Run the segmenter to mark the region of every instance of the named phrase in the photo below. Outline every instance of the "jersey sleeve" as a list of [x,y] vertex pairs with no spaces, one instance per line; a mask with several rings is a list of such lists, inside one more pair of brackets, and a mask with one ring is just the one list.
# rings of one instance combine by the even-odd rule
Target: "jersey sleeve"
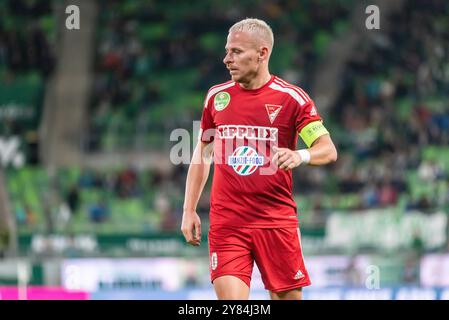
[[315,140],[319,137],[329,132],[326,129],[322,124],[323,120],[319,114],[313,100],[310,99],[303,105],[299,107],[299,111],[296,117],[295,125],[297,132],[308,147],[310,147]]
[[214,140],[215,130],[215,125],[213,119],[211,107],[206,97],[206,99],[202,114],[200,126],[199,139],[203,142],[211,142]]
[[309,100],[308,102],[303,105],[299,107],[299,111],[297,114],[295,123],[296,129],[296,130],[299,134],[303,128],[308,124],[315,121],[322,121],[322,119],[320,115],[319,115],[314,103],[313,100]]

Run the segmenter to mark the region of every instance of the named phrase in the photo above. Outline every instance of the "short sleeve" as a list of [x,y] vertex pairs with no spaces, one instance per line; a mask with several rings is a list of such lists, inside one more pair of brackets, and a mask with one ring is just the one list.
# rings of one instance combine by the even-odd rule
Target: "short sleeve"
[[211,142],[214,140],[215,130],[215,126],[211,112],[211,107],[206,104],[205,104],[202,114],[200,128],[199,139],[203,142]]
[[315,121],[322,121],[322,119],[318,112],[316,108],[313,100],[309,100],[308,102],[301,106],[299,106],[299,110],[297,114],[295,124],[296,130],[299,134],[303,128],[308,124]]

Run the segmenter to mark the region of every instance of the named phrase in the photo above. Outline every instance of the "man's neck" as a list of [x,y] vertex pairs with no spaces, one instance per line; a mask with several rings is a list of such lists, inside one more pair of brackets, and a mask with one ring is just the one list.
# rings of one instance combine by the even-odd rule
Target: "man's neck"
[[268,70],[267,71],[262,74],[264,75],[261,75],[252,79],[251,81],[243,83],[239,83],[240,86],[245,89],[254,90],[259,88],[265,85],[266,83],[270,81],[271,77],[271,76]]

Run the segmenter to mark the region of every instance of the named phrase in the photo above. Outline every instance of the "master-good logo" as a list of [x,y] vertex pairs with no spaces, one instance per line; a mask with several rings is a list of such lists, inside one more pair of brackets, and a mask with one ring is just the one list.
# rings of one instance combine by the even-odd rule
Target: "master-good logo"
[[247,146],[241,146],[234,151],[232,155],[228,157],[228,165],[232,166],[235,172],[240,175],[245,176],[249,175],[255,172],[258,167],[264,165],[264,157],[257,154],[256,150],[251,147]]
[[215,96],[214,101],[214,106],[217,111],[221,111],[227,107],[231,99],[229,94],[230,93],[222,91],[224,92],[220,92]]

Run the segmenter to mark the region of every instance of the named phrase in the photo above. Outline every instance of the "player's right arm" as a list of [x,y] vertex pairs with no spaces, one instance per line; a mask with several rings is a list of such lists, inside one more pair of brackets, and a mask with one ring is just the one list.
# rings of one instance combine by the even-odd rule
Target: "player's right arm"
[[213,153],[213,142],[203,142],[199,140],[195,148],[189,168],[186,181],[185,196],[182,221],[181,230],[187,242],[192,245],[199,246],[201,241],[201,221],[196,211],[197,205],[204,187],[209,175],[211,162]]

